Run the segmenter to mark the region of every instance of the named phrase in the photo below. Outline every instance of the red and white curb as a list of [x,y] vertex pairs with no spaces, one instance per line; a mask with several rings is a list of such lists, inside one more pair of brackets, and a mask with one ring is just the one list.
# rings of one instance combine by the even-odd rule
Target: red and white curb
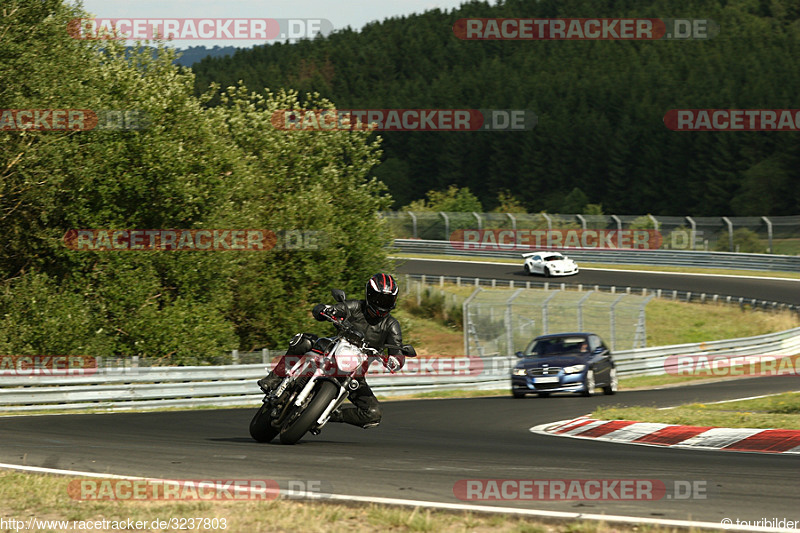
[[600,420],[587,417],[579,417],[574,419],[542,424],[534,427],[529,430],[538,434],[577,438],[592,439],[609,442],[692,449],[791,454],[800,454],[800,430],[735,428],[706,427],[662,424],[620,420]]

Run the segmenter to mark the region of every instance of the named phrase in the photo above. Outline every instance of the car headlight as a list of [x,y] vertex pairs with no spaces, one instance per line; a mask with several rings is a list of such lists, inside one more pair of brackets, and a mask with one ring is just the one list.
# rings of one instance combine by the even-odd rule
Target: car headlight
[[526,369],[522,368],[516,368],[512,370],[512,375],[518,376],[522,376],[526,375],[527,372]]
[[570,366],[562,368],[566,374],[579,373],[583,371],[586,367],[586,365],[584,364],[579,364],[577,365]]

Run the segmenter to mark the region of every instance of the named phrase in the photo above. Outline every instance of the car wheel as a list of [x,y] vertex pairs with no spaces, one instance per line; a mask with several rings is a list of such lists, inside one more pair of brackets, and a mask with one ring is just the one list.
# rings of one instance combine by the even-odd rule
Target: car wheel
[[552,275],[549,267],[545,267],[544,269],[544,273],[545,277],[551,277]]
[[603,388],[603,393],[607,395],[612,395],[616,393],[618,389],[618,380],[616,368],[611,368],[609,372],[609,384]]
[[532,273],[530,267],[526,262],[524,265],[524,270],[527,275],[531,275]]
[[589,369],[584,380],[585,389],[581,394],[588,397],[593,395],[596,383],[595,380],[594,371],[591,369]]
[[515,399],[520,399],[525,397],[525,393],[523,392],[512,391],[512,394]]
[[539,392],[537,394],[539,398],[548,398],[550,395],[550,393],[548,392]]

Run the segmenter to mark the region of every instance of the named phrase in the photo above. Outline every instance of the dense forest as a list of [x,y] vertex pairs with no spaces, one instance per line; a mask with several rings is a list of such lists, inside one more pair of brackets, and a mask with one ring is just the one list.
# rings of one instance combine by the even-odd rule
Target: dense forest
[[[450,12],[437,10],[373,23],[356,32],[349,28],[313,40],[256,47],[224,58],[207,58],[194,65],[197,95],[206,91],[213,81],[229,87],[242,80],[250,89],[297,89],[301,94],[317,92],[343,109],[385,108],[527,109],[539,116],[537,128],[526,132],[383,132],[383,161],[371,173],[387,184],[396,209],[451,185],[469,188],[487,209],[497,207],[501,190],[530,211],[564,212],[575,207],[565,199],[570,193],[611,213],[652,213],[664,215],[784,215],[800,213],[800,132],[675,132],[665,127],[664,116],[670,109],[800,109],[800,3],[795,0],[510,0],[497,3],[469,2]],[[713,19],[721,26],[719,35],[706,40],[607,41],[466,41],[454,36],[453,23],[463,17],[629,17]]]

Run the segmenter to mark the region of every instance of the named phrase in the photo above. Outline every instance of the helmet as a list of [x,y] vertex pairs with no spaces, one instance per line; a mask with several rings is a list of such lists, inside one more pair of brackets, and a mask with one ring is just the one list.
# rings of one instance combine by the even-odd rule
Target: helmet
[[397,284],[390,274],[379,273],[372,276],[368,281],[366,285],[366,304],[369,311],[376,316],[383,317],[387,315],[395,306],[399,289]]

